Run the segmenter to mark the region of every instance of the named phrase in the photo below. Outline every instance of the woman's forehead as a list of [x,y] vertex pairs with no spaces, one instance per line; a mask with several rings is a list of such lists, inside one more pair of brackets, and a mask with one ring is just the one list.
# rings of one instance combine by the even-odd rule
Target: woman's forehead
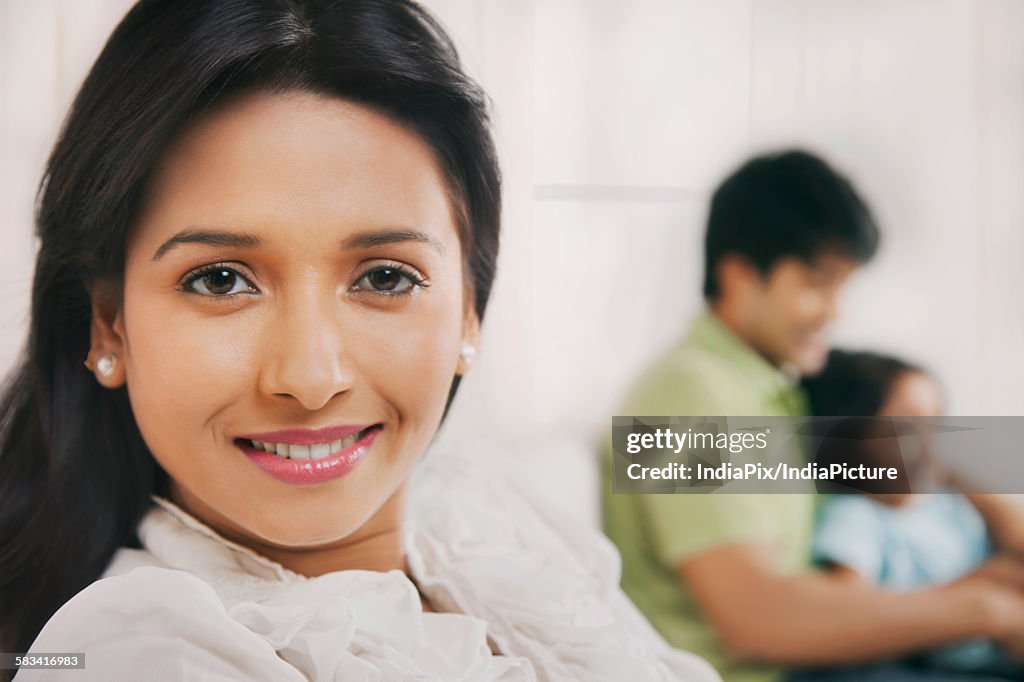
[[326,238],[335,239],[370,229],[409,229],[426,233],[443,245],[458,241],[446,180],[429,145],[411,131],[376,111],[344,100],[306,92],[293,92],[284,94],[252,93],[205,116],[171,147],[156,172],[136,234],[139,245],[147,248],[192,225],[228,225],[262,232],[265,241]]

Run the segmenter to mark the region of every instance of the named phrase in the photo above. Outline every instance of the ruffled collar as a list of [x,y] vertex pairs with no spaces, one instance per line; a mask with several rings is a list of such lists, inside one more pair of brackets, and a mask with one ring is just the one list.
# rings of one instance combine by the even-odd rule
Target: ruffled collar
[[[372,658],[383,679],[494,680],[509,682],[536,680],[719,680],[718,676],[700,658],[669,648],[620,591],[618,554],[604,537],[536,504],[513,471],[490,465],[447,454],[435,454],[418,470],[412,483],[405,543],[410,570],[421,590],[441,613],[423,613],[417,588],[404,572],[342,571],[308,578],[222,536],[165,498],[154,498],[155,505],[138,528],[143,546],[164,565],[190,573],[213,587],[235,619],[268,641],[283,657],[315,680],[341,679],[347,655]],[[505,656],[491,655],[488,636]]]
[[399,569],[385,572],[358,570],[339,571],[311,578],[303,576],[266,557],[224,537],[169,500],[154,495],[155,506],[140,523],[139,536],[144,548],[164,566],[187,573],[213,588],[223,602],[228,616],[268,642],[280,657],[314,680],[405,680],[409,678],[439,680],[501,680],[505,682],[527,682],[537,679],[529,660],[491,655],[486,622],[470,615],[423,612],[417,588]]
[[[231,576],[244,576],[279,582],[300,582],[307,578],[248,548],[224,537],[195,517],[168,499],[153,494],[152,499],[155,504],[190,532],[174,533],[174,551],[167,551],[164,545],[167,536],[154,519],[161,515],[151,515],[144,520],[139,529],[140,540],[147,549],[169,566],[194,572],[197,568],[207,577],[225,578]],[[204,555],[204,562],[198,567],[188,559],[196,555]]]

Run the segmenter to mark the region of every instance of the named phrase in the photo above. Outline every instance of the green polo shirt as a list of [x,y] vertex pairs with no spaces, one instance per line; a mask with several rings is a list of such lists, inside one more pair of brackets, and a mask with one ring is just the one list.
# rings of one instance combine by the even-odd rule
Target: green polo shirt
[[[815,497],[801,494],[611,494],[610,443],[605,446],[602,489],[604,530],[619,548],[622,558],[622,588],[672,645],[699,654],[717,668],[726,682],[774,682],[782,677],[780,668],[738,663],[730,659],[694,599],[678,577],[677,567],[689,558],[715,547],[727,544],[767,540],[775,545],[779,571],[796,572],[808,566]],[[684,416],[800,416],[806,414],[806,404],[800,392],[780,371],[732,333],[715,315],[706,312],[695,321],[685,340],[661,357],[640,379],[617,414],[631,416],[649,415]]]

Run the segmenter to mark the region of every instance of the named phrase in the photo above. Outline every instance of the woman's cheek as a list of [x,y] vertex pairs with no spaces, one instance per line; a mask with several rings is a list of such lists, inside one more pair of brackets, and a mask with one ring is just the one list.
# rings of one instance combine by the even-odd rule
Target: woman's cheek
[[403,421],[412,422],[416,427],[435,426],[441,415],[454,375],[460,341],[459,332],[459,318],[446,306],[423,306],[422,310],[405,314],[381,315],[372,324],[372,337],[353,350],[353,355],[359,358],[360,373],[371,383],[373,390],[392,406]]
[[202,436],[197,432],[218,411],[244,393],[243,384],[249,380],[253,350],[253,340],[261,335],[257,325],[225,316],[204,318],[194,314],[185,315],[154,306],[148,308],[142,305],[136,314],[126,308],[131,346],[129,389],[133,401],[141,404],[135,415],[158,420],[180,437],[193,438]]

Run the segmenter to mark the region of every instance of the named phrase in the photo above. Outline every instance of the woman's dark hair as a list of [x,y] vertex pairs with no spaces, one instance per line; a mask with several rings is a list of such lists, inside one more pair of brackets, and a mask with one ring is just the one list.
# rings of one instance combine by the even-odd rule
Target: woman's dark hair
[[729,254],[742,255],[764,275],[781,259],[792,256],[808,263],[827,250],[836,250],[860,262],[870,261],[878,247],[879,232],[868,208],[849,181],[821,159],[805,151],[793,150],[757,157],[750,160],[724,180],[712,196],[705,240],[705,269],[703,291],[705,299],[713,302],[721,293],[716,271],[720,259]]
[[811,421],[810,430],[816,437],[813,460],[817,465],[827,467],[833,464],[864,464],[868,466],[895,466],[900,473],[896,481],[846,481],[841,485],[818,481],[817,491],[827,493],[865,492],[882,493],[903,493],[911,491],[911,483],[903,460],[885,450],[887,456],[880,456],[877,448],[866,447],[870,443],[878,443],[881,438],[893,439],[904,426],[889,419],[876,419],[897,380],[909,373],[924,373],[923,369],[898,358],[867,352],[849,352],[837,349],[831,351],[826,364],[819,374],[802,379],[802,383],[811,415],[817,418]]
[[[78,93],[50,159],[39,193],[36,228],[40,243],[34,278],[29,336],[23,357],[5,381],[0,408],[0,651],[26,651],[54,610],[102,574],[118,546],[140,546],[134,532],[154,493],[165,491],[166,476],[152,458],[135,423],[125,388],[104,389],[82,364],[90,347],[91,291],[105,290],[120,297],[127,238],[140,209],[148,179],[162,154],[187,127],[212,108],[248,91],[303,91],[334,96],[368,106],[414,131],[431,147],[445,173],[457,215],[467,283],[478,316],[482,320],[495,273],[500,221],[500,179],[483,92],[462,70],[456,50],[440,25],[412,0],[140,0],[117,26]],[[459,383],[454,379],[448,404]]]
[[806,395],[811,415],[817,416],[872,417],[878,414],[897,379],[908,373],[925,373],[923,369],[898,358],[867,352],[852,352],[835,349],[830,352],[827,362],[821,372],[803,379],[802,386]]

